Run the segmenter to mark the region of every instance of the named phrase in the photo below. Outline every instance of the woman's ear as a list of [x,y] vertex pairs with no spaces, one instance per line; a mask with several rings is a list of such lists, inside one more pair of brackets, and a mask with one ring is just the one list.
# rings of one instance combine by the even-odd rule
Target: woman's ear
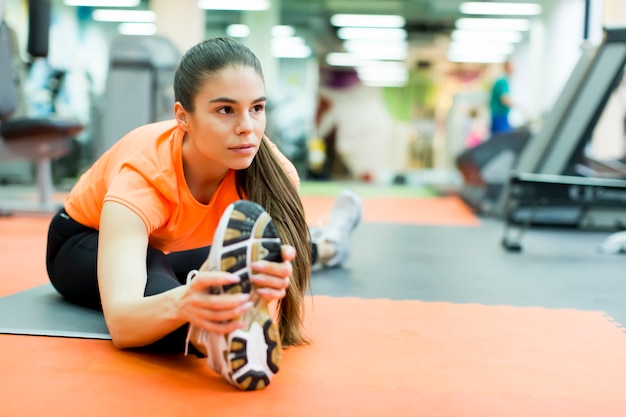
[[174,105],[174,114],[175,118],[180,126],[184,129],[186,129],[188,125],[188,114],[186,110],[185,110],[180,102],[176,102]]

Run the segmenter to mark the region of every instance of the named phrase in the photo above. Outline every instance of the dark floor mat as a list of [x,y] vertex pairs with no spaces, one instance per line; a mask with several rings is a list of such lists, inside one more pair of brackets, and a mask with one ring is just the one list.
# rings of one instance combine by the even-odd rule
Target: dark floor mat
[[0,333],[96,339],[111,339],[103,317],[102,313],[77,306],[66,302],[54,289],[51,285],[47,284],[22,292],[0,298]]

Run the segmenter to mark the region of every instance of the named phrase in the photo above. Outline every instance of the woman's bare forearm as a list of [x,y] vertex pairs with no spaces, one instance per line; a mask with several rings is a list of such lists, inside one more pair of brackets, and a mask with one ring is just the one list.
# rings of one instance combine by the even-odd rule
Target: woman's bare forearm
[[181,315],[179,306],[181,297],[186,288],[181,286],[165,292],[151,296],[133,299],[117,300],[107,307],[106,320],[114,345],[120,349],[146,346],[157,341],[186,323],[186,319]]

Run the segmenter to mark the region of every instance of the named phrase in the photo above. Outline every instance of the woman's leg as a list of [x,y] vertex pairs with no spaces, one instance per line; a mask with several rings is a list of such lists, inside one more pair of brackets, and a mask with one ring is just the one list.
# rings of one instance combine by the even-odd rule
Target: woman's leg
[[351,235],[360,222],[362,214],[362,200],[355,192],[349,189],[344,189],[336,199],[332,209],[328,216],[327,224],[322,226],[315,226],[310,229],[313,246],[313,264],[325,267],[335,267],[339,266],[349,258],[351,246]]
[[167,258],[171,266],[176,277],[181,283],[185,283],[187,278],[188,271],[199,269],[201,265],[205,262],[209,254],[210,246],[202,248],[179,252],[173,252],[167,255]]
[[[71,303],[98,310],[102,310],[97,281],[97,253],[98,231],[82,225],[70,218],[62,209],[53,218],[49,227],[46,260],[47,269],[51,283],[60,294]],[[148,248],[146,260],[148,278],[144,295],[149,296],[167,291],[185,283],[187,272],[200,266],[204,259],[197,263],[202,251],[191,251],[188,256],[182,252],[173,257],[174,265],[170,264],[169,255],[152,248]],[[188,325],[185,325],[158,341],[144,348],[151,351],[172,352],[180,352],[184,351]],[[204,249],[204,254],[208,253],[208,249]]]
[[89,228],[78,223],[69,217],[62,209],[53,218],[49,227],[46,260],[46,266],[51,283],[64,298],[75,304],[94,309],[101,309],[101,305],[97,281],[97,270],[96,265],[98,234],[97,230]]

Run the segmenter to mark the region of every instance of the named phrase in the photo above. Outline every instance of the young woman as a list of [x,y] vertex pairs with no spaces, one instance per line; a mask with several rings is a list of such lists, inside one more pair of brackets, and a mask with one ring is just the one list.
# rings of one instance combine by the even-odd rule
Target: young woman
[[[347,258],[347,238],[360,219],[360,201],[352,192],[342,193],[331,214],[333,225],[313,246],[298,193],[299,179],[294,167],[265,136],[265,89],[260,61],[248,48],[230,39],[218,38],[201,42],[183,55],[174,79],[175,99],[174,120],[138,127],[119,140],[82,175],[51,222],[48,237],[47,269],[52,284],[69,302],[102,310],[114,344],[120,348],[142,348],[163,351],[183,351],[188,346],[196,355],[207,355],[209,365],[240,389],[262,389],[278,369],[281,347],[307,342],[302,330],[303,299],[310,280],[311,266],[315,260],[332,267]],[[267,302],[276,301],[277,323],[268,318]]]

